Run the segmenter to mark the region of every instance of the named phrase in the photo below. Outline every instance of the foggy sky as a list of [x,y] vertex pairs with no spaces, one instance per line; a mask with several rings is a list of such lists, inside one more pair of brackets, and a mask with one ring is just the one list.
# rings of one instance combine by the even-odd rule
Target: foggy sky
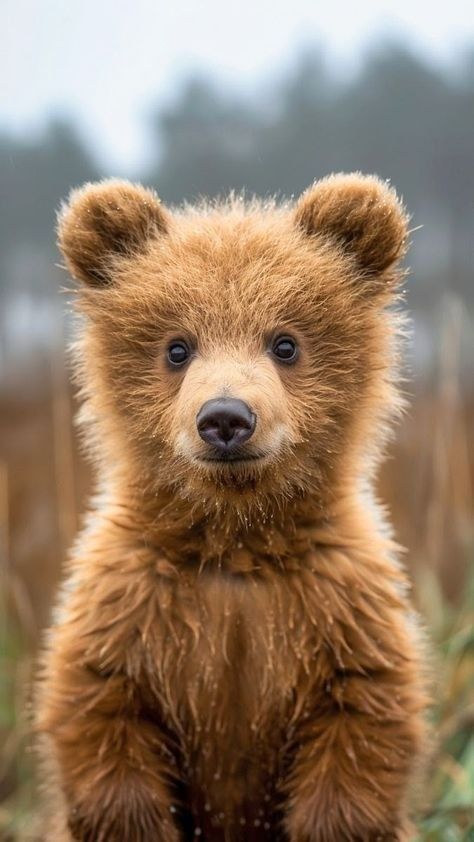
[[342,72],[352,72],[364,46],[395,37],[405,42],[418,53],[438,61],[452,61],[467,43],[474,41],[474,11],[469,0],[452,0],[448,3],[435,3],[431,0],[363,0],[356,2],[303,0],[172,0],[1,0],[0,25],[3,34],[0,67],[2,94],[0,106],[0,128],[27,135],[39,131],[50,116],[63,113],[75,119],[88,145],[119,172],[139,167],[147,151],[147,121],[153,108],[172,97],[185,77],[197,69],[219,84],[237,90],[251,91],[281,74],[303,47],[316,43],[324,49],[333,65]]

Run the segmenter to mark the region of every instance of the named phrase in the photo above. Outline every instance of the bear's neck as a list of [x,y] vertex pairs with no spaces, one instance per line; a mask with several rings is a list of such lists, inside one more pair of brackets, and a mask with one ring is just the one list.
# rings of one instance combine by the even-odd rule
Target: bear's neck
[[239,511],[237,507],[230,505],[210,511],[197,503],[182,499],[170,492],[163,492],[152,499],[138,490],[125,496],[112,496],[109,509],[116,526],[127,530],[128,540],[153,548],[170,562],[177,565],[214,567],[238,573],[252,572],[266,561],[288,568],[296,556],[300,559],[318,543],[349,540],[354,520],[354,511],[358,509],[357,496],[349,488],[337,496],[323,500],[309,495],[292,500],[267,501],[267,505]]

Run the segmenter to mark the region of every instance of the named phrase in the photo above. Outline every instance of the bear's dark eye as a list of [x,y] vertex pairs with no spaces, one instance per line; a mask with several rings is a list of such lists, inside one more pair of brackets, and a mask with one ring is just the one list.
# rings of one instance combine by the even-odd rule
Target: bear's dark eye
[[171,342],[167,354],[168,361],[172,366],[177,367],[181,366],[190,358],[190,350],[186,343],[182,340]]
[[295,340],[288,336],[280,336],[272,344],[271,352],[279,361],[287,363],[292,363],[297,359],[298,353],[298,348]]

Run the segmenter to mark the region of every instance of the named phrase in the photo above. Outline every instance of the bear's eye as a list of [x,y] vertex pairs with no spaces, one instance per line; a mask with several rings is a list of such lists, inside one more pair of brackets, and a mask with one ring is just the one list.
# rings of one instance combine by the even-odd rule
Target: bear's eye
[[168,348],[167,355],[168,361],[172,366],[177,367],[182,365],[190,358],[190,350],[187,344],[182,340],[171,342]]
[[298,355],[298,348],[295,340],[288,336],[280,336],[272,344],[271,352],[279,361],[287,363],[293,363],[296,359]]

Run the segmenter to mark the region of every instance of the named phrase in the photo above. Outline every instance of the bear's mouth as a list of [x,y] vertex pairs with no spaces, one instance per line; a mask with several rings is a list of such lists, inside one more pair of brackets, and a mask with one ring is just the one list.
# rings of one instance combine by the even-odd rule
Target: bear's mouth
[[257,461],[265,457],[267,454],[259,452],[228,451],[230,452],[216,452],[198,456],[199,461],[214,464],[234,464]]

